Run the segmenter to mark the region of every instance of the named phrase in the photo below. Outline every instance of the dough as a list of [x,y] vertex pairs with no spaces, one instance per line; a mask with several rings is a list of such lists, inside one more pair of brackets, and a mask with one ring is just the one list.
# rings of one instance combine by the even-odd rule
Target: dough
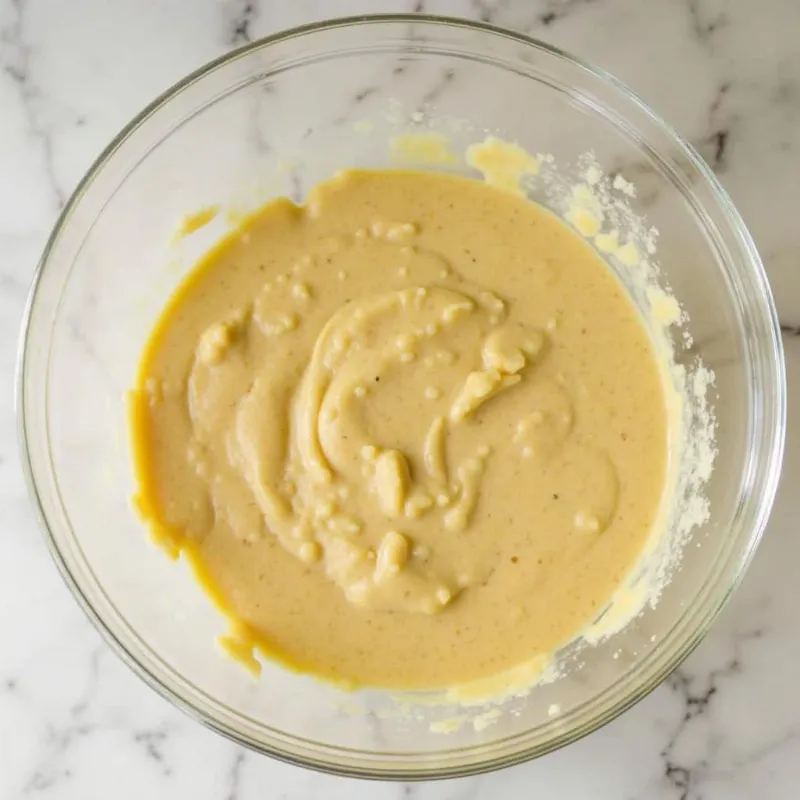
[[657,515],[666,479],[667,428],[663,387],[649,335],[624,289],[598,255],[560,220],[522,197],[475,180],[430,172],[346,171],[315,187],[303,208],[283,198],[269,203],[214,249],[185,281],[166,308],[146,348],[133,401],[132,428],[141,513],[162,542],[192,559],[200,579],[235,625],[228,646],[254,666],[253,647],[298,669],[360,685],[402,688],[448,687],[492,676],[553,651],[598,616],[639,557]]

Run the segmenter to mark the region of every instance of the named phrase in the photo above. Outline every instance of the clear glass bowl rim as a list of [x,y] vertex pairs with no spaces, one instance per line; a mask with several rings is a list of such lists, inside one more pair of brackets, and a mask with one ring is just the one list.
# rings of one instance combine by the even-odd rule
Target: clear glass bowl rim
[[[360,15],[329,19],[284,30],[249,43],[203,65],[157,97],[119,132],[85,173],[59,215],[36,267],[23,315],[17,357],[15,401],[19,442],[24,475],[46,544],[68,588],[108,645],[148,686],[202,724],[243,746],[292,764],[343,776],[377,779],[418,780],[465,777],[528,761],[571,743],[609,723],[656,688],[699,644],[747,570],[766,525],[779,481],[786,429],[786,382],[780,326],[765,271],[752,238],[728,194],[694,148],[625,85],[609,73],[533,37],[487,23],[449,16],[401,13]],[[764,361],[771,380],[773,432],[762,456],[761,480],[747,501],[755,506],[750,533],[740,550],[733,576],[726,588],[708,606],[687,637],[642,684],[630,687],[609,709],[570,729],[558,732],[544,744],[440,767],[426,760],[411,764],[384,761],[381,766],[365,759],[355,764],[348,750],[346,763],[277,745],[264,746],[223,721],[212,718],[146,665],[147,655],[133,654],[94,608],[60,552],[40,499],[29,448],[25,414],[26,358],[32,314],[52,249],[87,189],[125,141],[156,112],[189,87],[216,70],[254,52],[288,40],[340,28],[398,23],[441,25],[498,35],[565,61],[602,82],[638,108],[670,140],[715,199],[734,232],[759,292],[760,308],[770,341]]]

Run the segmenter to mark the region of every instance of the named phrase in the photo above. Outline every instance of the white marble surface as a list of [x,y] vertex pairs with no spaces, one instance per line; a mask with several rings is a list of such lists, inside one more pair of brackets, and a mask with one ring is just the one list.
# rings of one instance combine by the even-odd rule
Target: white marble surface
[[[718,0],[396,0],[252,0],[0,0],[0,369],[5,388],[0,401],[0,798],[37,797],[65,800],[156,797],[238,800],[260,797],[469,799],[495,796],[606,800],[781,800],[798,796],[800,773],[800,693],[798,689],[800,581],[796,578],[800,547],[796,490],[800,476],[800,233],[796,201],[800,175],[800,5],[793,0],[765,0],[759,4]],[[106,649],[59,579],[37,530],[18,466],[11,390],[18,324],[27,287],[44,240],[60,206],[98,151],[142,105],[196,66],[251,38],[323,16],[411,9],[483,18],[545,39],[617,73],[699,147],[730,190],[760,246],[775,290],[785,337],[790,386],[788,450],[781,489],[765,540],[745,581],[707,639],[671,679],[623,717],[580,743],[533,763],[488,776],[434,784],[369,784],[317,775],[246,752],[195,724],[149,690]]]

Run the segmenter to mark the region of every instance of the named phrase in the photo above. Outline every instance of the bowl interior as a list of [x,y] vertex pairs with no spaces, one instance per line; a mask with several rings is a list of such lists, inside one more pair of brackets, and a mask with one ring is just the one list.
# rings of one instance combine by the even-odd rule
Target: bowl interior
[[[771,300],[752,242],[713,178],[661,122],[611,80],[537,43],[474,24],[404,17],[339,23],[303,30],[250,46],[192,77],[138,118],[106,152],[72,199],[49,245],[32,295],[21,370],[20,421],[36,496],[57,561],[88,611],[127,660],[158,689],[227,734],[274,755],[341,772],[405,777],[461,774],[517,761],[548,751],[599,726],[652,688],[696,643],[742,572],[763,527],[777,476],[782,438],[783,376]],[[225,230],[224,217],[177,245],[170,242],[182,215],[213,203],[244,211],[284,193],[300,201],[309,187],[342,167],[391,165],[390,138],[402,132],[431,128],[446,132],[456,150],[492,131],[569,165],[590,149],[605,172],[621,174],[639,189],[630,205],[661,233],[656,260],[691,322],[692,346],[688,351],[676,331],[676,348],[688,366],[699,356],[715,375],[718,460],[707,490],[712,516],[683,545],[683,558],[657,604],[608,641],[564,654],[563,677],[507,702],[492,726],[466,725],[444,737],[429,726],[455,713],[437,706],[402,707],[381,692],[346,693],[266,663],[260,682],[218,653],[213,642],[226,626],[182,563],[172,563],[148,541],[129,504],[134,488],[127,437],[125,396],[132,383],[143,343],[165,301],[195,259]]]

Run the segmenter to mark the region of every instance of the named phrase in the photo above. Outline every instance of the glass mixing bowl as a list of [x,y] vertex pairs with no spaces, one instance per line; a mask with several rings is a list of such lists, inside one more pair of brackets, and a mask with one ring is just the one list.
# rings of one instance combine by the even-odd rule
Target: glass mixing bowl
[[[53,557],[73,593],[112,647],[150,686],[215,730],[264,753],[310,767],[349,775],[408,779],[465,775],[528,760],[592,732],[652,690],[697,644],[743,574],[764,528],[778,481],[784,433],[785,386],[779,329],[765,274],[751,238],[725,192],[692,148],[615,79],[535,40],[478,23],[420,16],[387,16],[339,20],[292,30],[239,49],[186,78],[135,118],[97,160],[66,206],[48,242],[33,284],[24,323],[18,377],[18,414],[27,477]],[[567,163],[589,148],[603,168],[635,180],[640,192],[630,204],[661,231],[659,257],[662,274],[690,317],[695,352],[716,373],[718,462],[708,487],[712,518],[687,541],[682,562],[654,609],[648,608],[619,634],[581,652],[581,667],[506,704],[493,725],[467,725],[447,735],[432,732],[430,723],[454,711],[421,704],[405,710],[382,691],[347,692],[266,663],[260,681],[215,651],[213,641],[225,626],[182,562],[173,563],[149,542],[129,503],[134,487],[127,437],[125,402],[144,341],[166,299],[199,253],[222,231],[213,224],[169,249],[170,238],[181,215],[221,201],[247,207],[287,191],[298,200],[312,184],[344,166],[379,166],[388,164],[387,134],[439,122],[465,143],[487,128]]]

